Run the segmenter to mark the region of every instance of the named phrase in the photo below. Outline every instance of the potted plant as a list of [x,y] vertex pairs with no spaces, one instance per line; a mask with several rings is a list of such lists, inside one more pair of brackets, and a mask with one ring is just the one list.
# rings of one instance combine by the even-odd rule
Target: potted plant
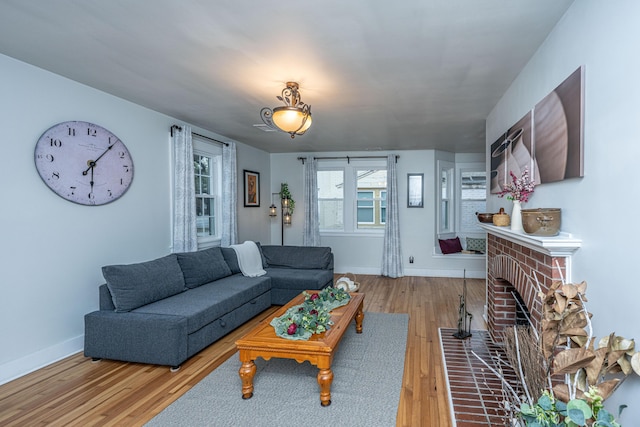
[[291,194],[288,188],[288,184],[286,183],[281,183],[281,189],[279,193],[281,199],[289,199],[289,213],[292,214],[294,210],[295,205],[295,201],[292,199]]

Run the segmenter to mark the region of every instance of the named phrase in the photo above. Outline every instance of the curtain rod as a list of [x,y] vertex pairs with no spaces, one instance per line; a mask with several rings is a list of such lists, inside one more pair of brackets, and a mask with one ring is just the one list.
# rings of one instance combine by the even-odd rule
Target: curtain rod
[[[222,144],[226,146],[230,145],[226,142],[220,141],[210,137],[193,132],[191,134],[208,140]],[[177,125],[172,125],[170,129],[171,136],[173,137],[173,132],[174,128],[180,131],[182,130],[182,127],[181,127]]]
[[[388,157],[386,156],[342,156],[338,157],[314,157],[314,160],[327,160],[346,159],[349,164],[351,159],[385,159]],[[303,166],[306,159],[305,157],[298,157],[297,159],[301,161],[302,161]],[[398,159],[400,156],[399,155],[395,155],[395,162],[397,163]]]

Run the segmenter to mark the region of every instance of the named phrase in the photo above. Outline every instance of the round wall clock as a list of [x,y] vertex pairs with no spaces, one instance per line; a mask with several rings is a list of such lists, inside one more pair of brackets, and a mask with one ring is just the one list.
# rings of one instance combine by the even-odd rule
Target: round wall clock
[[134,169],[132,159],[128,150],[122,141],[111,132],[101,126],[81,121],[70,121],[57,124],[44,132],[37,142],[35,149],[35,165],[44,183],[57,194],[67,200],[84,205],[103,205],[118,199],[126,192],[132,182]]

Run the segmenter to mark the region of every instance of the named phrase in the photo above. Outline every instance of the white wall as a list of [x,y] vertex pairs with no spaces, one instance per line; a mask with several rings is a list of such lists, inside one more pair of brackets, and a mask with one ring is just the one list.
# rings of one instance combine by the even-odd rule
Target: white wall
[[[401,242],[405,276],[462,277],[464,269],[468,277],[485,277],[485,261],[483,257],[471,258],[467,256],[438,255],[434,253],[436,204],[436,186],[434,172],[436,165],[436,152],[432,150],[395,151],[400,156],[397,165],[401,231]],[[334,234],[329,236],[325,235],[321,236],[321,244],[331,247],[335,257],[335,271],[339,273],[351,272],[357,274],[380,274],[382,257],[383,235],[375,236],[357,236],[353,234],[338,237]],[[303,198],[303,166],[298,157],[305,157],[311,153],[271,154],[271,192],[278,193],[282,182],[287,182],[291,193],[296,203],[291,226],[285,226],[284,237],[285,244],[302,244],[303,218],[304,205]],[[425,197],[424,208],[407,208],[407,173],[424,173]],[[392,152],[322,152],[312,154],[318,157],[387,155]],[[272,244],[281,244],[280,211],[277,217],[271,224]],[[414,256],[414,264],[409,263],[409,256]]]
[[[640,123],[640,86],[637,82],[640,59],[638,54],[640,3],[635,0],[581,0],[574,3],[487,118],[487,146],[581,65],[585,65],[585,119],[584,134],[585,177],[538,186],[526,207],[562,207],[562,230],[581,236],[584,245],[574,255],[573,282],[585,280],[588,284],[588,307],[593,314],[595,333],[600,337],[614,331],[624,337],[640,339],[640,323],[637,316],[640,292],[637,282],[636,255],[637,250],[636,209],[640,204],[637,198],[637,163],[640,158],[640,144],[634,126]],[[626,382],[607,403],[610,410],[617,413],[618,404],[629,404],[621,419],[622,424],[632,424],[640,418],[640,380],[636,376]],[[490,212],[507,205],[505,200],[493,197],[489,204]]]
[[[0,79],[3,89],[0,101],[3,165],[0,169],[1,195],[0,222],[2,241],[0,252],[0,384],[83,349],[84,315],[98,307],[98,287],[102,282],[101,266],[114,263],[132,263],[152,259],[169,253],[171,241],[171,188],[169,127],[179,121],[5,56],[0,55]],[[108,205],[89,207],[71,203],[54,194],[41,180],[34,165],[34,145],[42,133],[55,123],[78,120],[96,123],[115,133],[129,149],[135,166],[134,181],[124,197]],[[260,171],[263,182],[269,183],[269,154],[238,143],[238,187],[242,190],[242,168]],[[270,234],[256,220],[258,212],[266,219],[268,210],[242,208],[241,195],[238,202],[240,238],[268,240]],[[219,136],[199,130],[204,134],[222,140]],[[262,193],[261,204],[268,205]]]

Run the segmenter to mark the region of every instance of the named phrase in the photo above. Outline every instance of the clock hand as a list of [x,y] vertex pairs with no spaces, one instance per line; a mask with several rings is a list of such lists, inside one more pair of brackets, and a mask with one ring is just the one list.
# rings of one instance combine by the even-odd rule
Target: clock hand
[[96,160],[89,161],[88,163],[89,167],[84,171],[83,170],[83,175],[87,175],[89,170],[95,167],[97,163],[106,153],[112,149],[112,148],[119,140],[110,145]]

